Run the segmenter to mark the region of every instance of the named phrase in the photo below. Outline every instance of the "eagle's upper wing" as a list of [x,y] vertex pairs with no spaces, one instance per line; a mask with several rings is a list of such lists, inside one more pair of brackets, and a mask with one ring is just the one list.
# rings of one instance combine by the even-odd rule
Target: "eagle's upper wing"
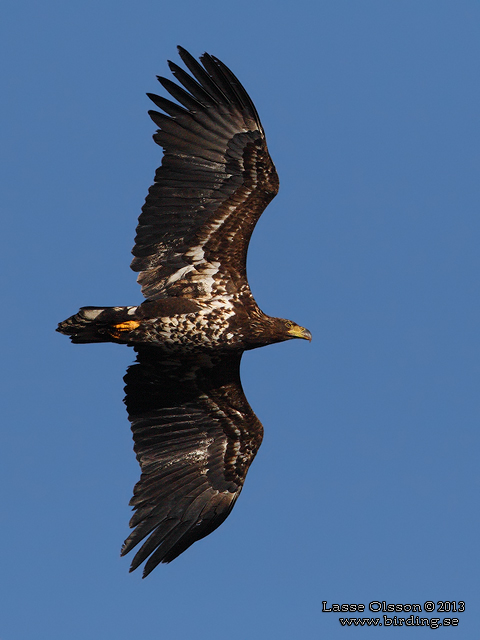
[[262,426],[250,407],[242,391],[239,374],[240,354],[212,356],[203,354],[159,359],[155,347],[136,347],[137,363],[129,367],[125,377],[126,403],[132,427],[136,453],[142,470],[141,478],[135,487],[131,503],[136,511],[129,525],[134,529],[125,542],[121,555],[128,552],[140,541],[149,536],[133,559],[131,570],[135,569],[148,557],[143,576],[151,572],[160,562],[170,562],[196,541],[209,534],[223,522],[230,512],[242,488],[247,471],[261,443],[263,431]]
[[200,57],[203,67],[187,52],[179,47],[180,56],[192,75],[169,61],[171,71],[184,88],[167,79],[159,77],[161,84],[182,106],[162,97],[149,94],[154,103],[168,115],[150,110],[150,115],[159,128],[153,139],[164,148],[164,156],[139,218],[131,268],[139,273],[138,280],[146,297],[151,299],[175,295],[194,297],[215,295],[215,286],[225,288],[232,279],[236,289],[246,282],[246,254],[251,233],[264,208],[278,191],[278,177],[267,148],[264,132],[254,105],[237,78],[221,61],[207,54]]

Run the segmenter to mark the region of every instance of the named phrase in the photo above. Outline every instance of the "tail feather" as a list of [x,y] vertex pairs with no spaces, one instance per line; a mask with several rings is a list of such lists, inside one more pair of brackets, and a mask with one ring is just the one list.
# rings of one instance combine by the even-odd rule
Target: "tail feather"
[[116,341],[112,333],[113,325],[120,323],[128,318],[133,317],[127,313],[132,307],[82,307],[77,313],[59,324],[56,330],[61,333],[69,336],[73,343],[88,343],[111,342]]

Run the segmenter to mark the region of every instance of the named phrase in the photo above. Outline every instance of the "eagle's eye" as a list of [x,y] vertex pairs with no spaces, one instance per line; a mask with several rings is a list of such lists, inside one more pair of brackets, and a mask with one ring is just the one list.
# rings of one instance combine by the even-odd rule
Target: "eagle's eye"
[[286,329],[288,330],[292,328],[294,326],[292,322],[290,321],[286,321],[285,324]]

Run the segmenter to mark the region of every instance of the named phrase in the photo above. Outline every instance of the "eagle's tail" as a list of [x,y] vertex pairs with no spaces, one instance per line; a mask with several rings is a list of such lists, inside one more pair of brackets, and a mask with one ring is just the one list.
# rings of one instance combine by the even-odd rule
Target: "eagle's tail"
[[79,312],[59,324],[56,330],[61,333],[70,336],[72,343],[85,343],[114,342],[123,341],[121,338],[130,330],[139,325],[132,314],[136,311],[136,307],[82,307]]

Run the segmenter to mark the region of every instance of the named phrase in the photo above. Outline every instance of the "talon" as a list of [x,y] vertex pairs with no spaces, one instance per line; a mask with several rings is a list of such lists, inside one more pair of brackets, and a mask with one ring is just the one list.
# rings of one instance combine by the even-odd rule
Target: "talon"
[[136,328],[140,325],[140,321],[125,321],[127,322],[120,323],[112,326],[110,333],[113,337],[119,339],[122,332],[130,332]]

